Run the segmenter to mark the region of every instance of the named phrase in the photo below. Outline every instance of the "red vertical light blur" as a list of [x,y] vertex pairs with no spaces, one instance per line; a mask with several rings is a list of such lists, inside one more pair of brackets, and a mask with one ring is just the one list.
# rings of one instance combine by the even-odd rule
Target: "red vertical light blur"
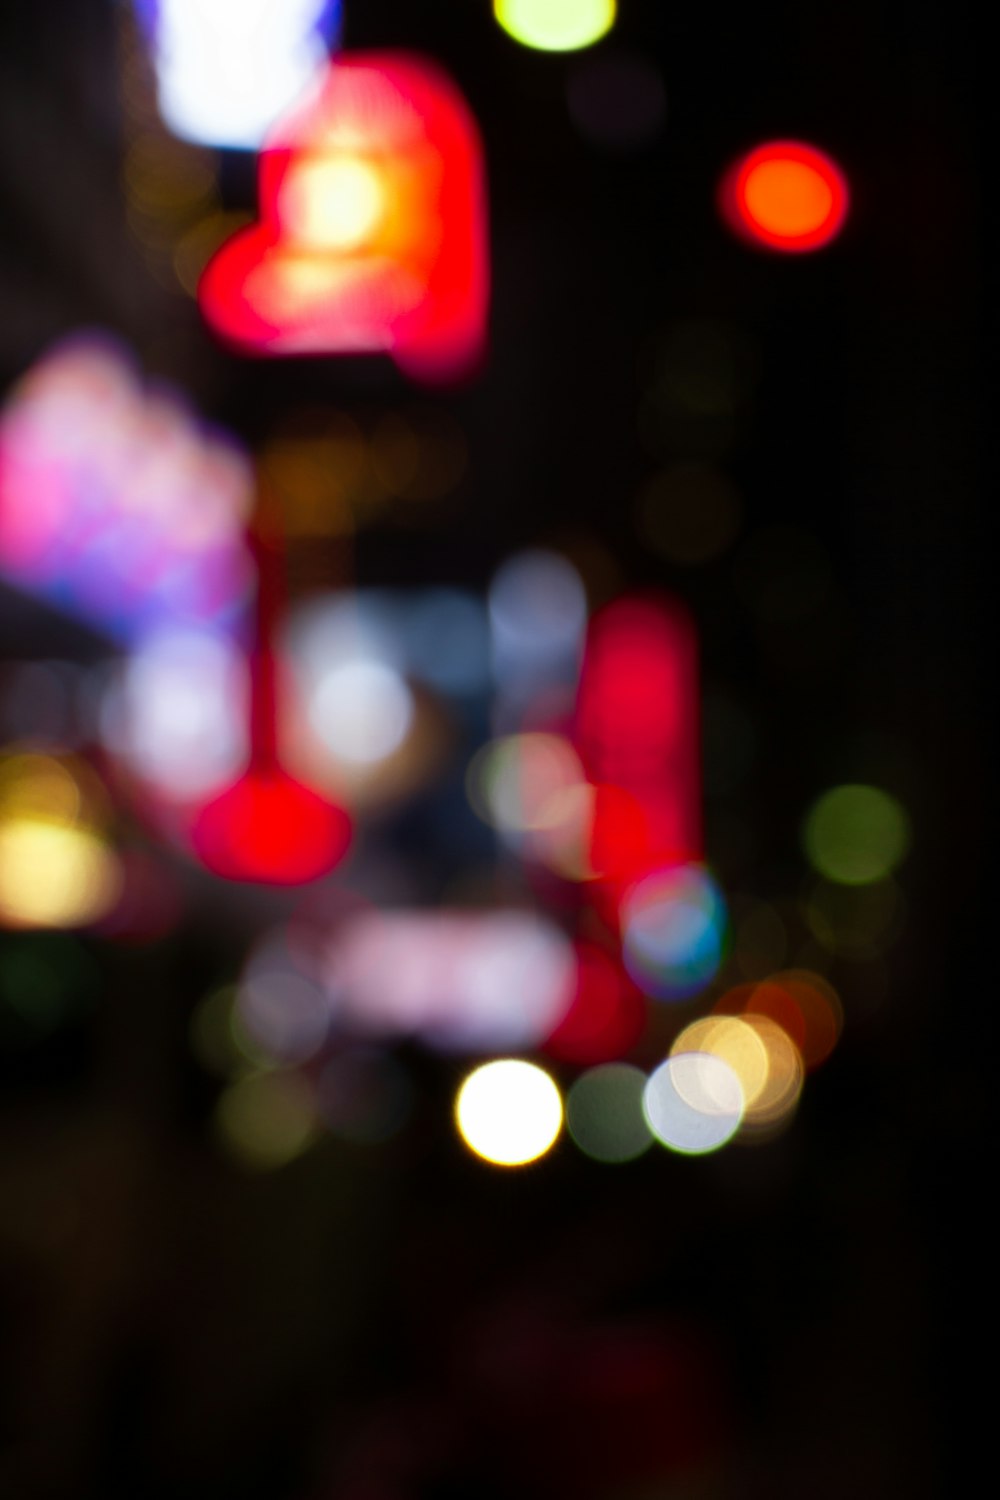
[[698,716],[697,648],[692,619],[678,603],[657,598],[627,598],[608,605],[594,617],[588,634],[577,705],[575,743],[588,777],[599,788],[595,798],[591,859],[595,874],[621,886],[658,867],[700,861],[702,850]]

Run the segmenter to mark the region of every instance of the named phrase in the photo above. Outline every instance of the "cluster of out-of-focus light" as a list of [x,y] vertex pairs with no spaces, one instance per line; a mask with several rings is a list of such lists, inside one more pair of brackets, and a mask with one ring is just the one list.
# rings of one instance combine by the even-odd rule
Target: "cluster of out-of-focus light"
[[0,922],[13,927],[71,928],[91,925],[112,910],[120,894],[122,882],[121,865],[104,832],[108,809],[103,789],[92,771],[78,759],[15,750],[0,757]]
[[693,1022],[682,1030],[671,1049],[671,1056],[694,1053],[705,1054],[720,1060],[729,1067],[739,1082],[743,1100],[743,1111],[739,1124],[745,1137],[772,1131],[791,1117],[801,1091],[804,1069],[800,1053],[785,1029],[769,1016],[749,1009],[738,1015],[715,1014]]
[[[441,731],[427,695],[415,690],[410,678],[428,680],[427,639],[420,630],[423,600],[359,591],[350,595],[319,595],[292,613],[285,634],[285,651],[293,687],[281,733],[282,751],[290,767],[307,781],[348,798],[354,807],[370,807],[413,791],[437,763]],[[457,654],[444,651],[441,666],[447,676],[448,658]],[[423,620],[424,628],[430,623],[431,646],[436,635],[432,621]],[[413,621],[418,627],[412,637],[406,627]]]
[[708,872],[699,866],[689,865],[663,869],[645,878],[626,893],[621,908],[623,958],[629,973],[647,994],[663,1000],[685,1000],[707,988],[722,963],[726,933],[726,912],[721,891]]
[[720,208],[734,232],[769,249],[793,253],[817,250],[833,241],[841,231],[848,211],[849,193],[845,177],[834,161],[821,150],[802,142],[782,140],[758,146],[728,169],[720,189]]
[[530,911],[457,912],[436,910],[362,913],[331,936],[322,975],[336,1024],[346,1030],[373,1037],[415,1037],[440,1050],[483,1052],[528,1049],[539,1045],[555,1029],[571,1004],[576,977],[573,948],[556,925]]
[[543,863],[564,877],[582,879],[590,873],[586,865],[593,805],[593,788],[587,783],[579,758],[567,738],[551,733],[530,732],[510,735],[488,742],[473,758],[466,777],[471,806],[522,857]]
[[806,854],[816,870],[830,881],[849,886],[861,886],[882,880],[889,876],[907,854],[911,836],[908,816],[898,799],[880,788],[859,784],[846,784],[827,791],[812,806],[804,822],[802,836]]
[[811,1071],[825,1062],[837,1044],[843,1025],[843,1009],[837,992],[824,977],[811,970],[792,969],[779,971],[762,980],[749,982],[727,991],[715,1003],[713,1010],[715,1014],[765,1017],[779,1025],[795,1045],[806,1071]]
[[[588,1066],[567,1090],[565,1112],[569,1136],[584,1154],[603,1163],[625,1163],[642,1155],[654,1140],[681,1156],[712,1153],[735,1139],[748,1144],[767,1143],[793,1119],[807,1073],[822,1065],[836,1044],[843,1021],[839,998],[827,981],[811,971],[787,970],[733,989],[720,996],[711,1013],[687,1024],[676,1037],[668,1057],[648,1075],[627,1061]],[[541,1155],[558,1133],[559,1117],[550,1103],[551,1135],[539,1129],[536,1143],[528,1103],[520,1125],[515,1117],[516,1075],[505,1070],[527,1066],[504,1062],[477,1069],[466,1083],[482,1090],[482,1110],[456,1111],[461,1135],[477,1154],[513,1166]],[[555,1083],[544,1074],[545,1086],[530,1078],[540,1097],[559,1097]],[[525,1146],[521,1128],[533,1144]]]
[[593,45],[609,32],[614,24],[617,10],[616,0],[494,0],[493,8],[496,18],[505,31],[519,43],[537,50],[556,52],[574,51]]
[[522,1166],[541,1157],[555,1144],[563,1125],[563,1106],[559,1089],[549,1074],[537,1065],[518,1059],[506,1058],[481,1065],[468,1075],[461,1086],[456,1100],[455,1117],[460,1135],[470,1150],[482,1159],[501,1166]]
[[185,139],[230,148],[256,150],[276,120],[317,86],[340,20],[340,0],[135,0],[136,9],[152,49],[160,112],[168,128]]
[[0,417],[0,568],[15,584],[79,614],[124,640],[169,623],[231,630],[242,607],[250,574],[242,533],[252,496],[251,474],[245,458],[222,435],[205,430],[172,393],[144,389],[125,351],[110,339],[80,336],[52,350],[15,387]]
[[261,222],[225,243],[206,267],[199,286],[199,305],[212,329],[241,348],[261,354],[339,354],[388,352],[412,378],[432,383],[460,378],[476,367],[484,349],[489,281],[484,170],[477,126],[456,86],[436,65],[401,53],[344,55],[329,66],[315,95],[285,118],[268,139],[260,158],[259,186]]

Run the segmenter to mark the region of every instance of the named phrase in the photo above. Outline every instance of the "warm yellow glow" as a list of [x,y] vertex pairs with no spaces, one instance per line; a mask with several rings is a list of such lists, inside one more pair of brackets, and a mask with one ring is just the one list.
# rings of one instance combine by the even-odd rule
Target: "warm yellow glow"
[[360,248],[378,228],[386,209],[381,175],[371,163],[359,157],[340,156],[306,160],[289,171],[279,194],[278,211],[286,234],[303,248],[327,251],[347,251]]
[[767,1059],[767,1074],[765,1082],[745,1112],[742,1130],[744,1135],[771,1135],[777,1127],[792,1116],[801,1093],[804,1077],[804,1065],[797,1047],[780,1025],[767,1016],[745,1013],[740,1019],[755,1032],[765,1050]]
[[769,1066],[767,1049],[757,1031],[742,1018],[714,1015],[696,1020],[683,1029],[671,1047],[671,1055],[690,1053],[705,1053],[717,1057],[729,1066],[739,1081],[747,1111],[751,1109],[767,1085]]
[[96,921],[112,908],[121,890],[121,870],[117,858],[95,833],[85,829],[33,818],[15,817],[0,823],[0,919],[12,925],[32,927],[76,927]]
[[611,29],[616,17],[616,0],[494,0],[494,15],[502,27],[516,40],[534,49],[550,51],[569,51],[581,49],[595,43]]
[[460,1088],[455,1107],[456,1124],[466,1145],[477,1155],[497,1165],[516,1166],[535,1160],[551,1148],[560,1132],[563,1116],[562,1098],[553,1079],[540,1067],[515,1059],[504,1059],[483,1065],[469,1074]]
[[81,809],[81,790],[77,780],[66,765],[53,757],[34,753],[13,754],[0,761],[0,817],[9,818],[37,816],[61,823],[75,823]]

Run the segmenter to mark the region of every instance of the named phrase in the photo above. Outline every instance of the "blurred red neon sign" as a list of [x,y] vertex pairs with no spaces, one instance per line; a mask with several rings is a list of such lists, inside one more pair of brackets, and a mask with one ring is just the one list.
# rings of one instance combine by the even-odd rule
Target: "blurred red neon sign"
[[659,867],[700,861],[701,851],[697,654],[695,631],[686,610],[671,601],[638,597],[617,600],[595,615],[589,630],[577,706],[575,742],[588,776],[596,788],[591,839],[591,864],[596,874],[614,885],[625,885]]
[[479,134],[472,114],[455,85],[435,64],[402,53],[340,55],[330,66],[318,96],[283,122],[261,154],[259,171],[260,223],[229,240],[208,264],[198,290],[205,319],[217,333],[241,347],[262,355],[386,352],[414,379],[431,382],[462,377],[481,359],[485,339],[489,281],[485,185]]

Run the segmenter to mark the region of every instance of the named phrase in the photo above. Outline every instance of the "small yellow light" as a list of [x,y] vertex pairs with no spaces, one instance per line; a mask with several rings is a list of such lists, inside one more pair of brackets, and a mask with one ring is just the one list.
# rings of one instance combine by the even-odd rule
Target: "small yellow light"
[[477,1155],[497,1165],[518,1166],[539,1158],[552,1147],[562,1128],[563,1108],[559,1090],[550,1075],[536,1065],[515,1059],[503,1059],[482,1065],[469,1074],[460,1088],[455,1107],[456,1125],[467,1146]]

